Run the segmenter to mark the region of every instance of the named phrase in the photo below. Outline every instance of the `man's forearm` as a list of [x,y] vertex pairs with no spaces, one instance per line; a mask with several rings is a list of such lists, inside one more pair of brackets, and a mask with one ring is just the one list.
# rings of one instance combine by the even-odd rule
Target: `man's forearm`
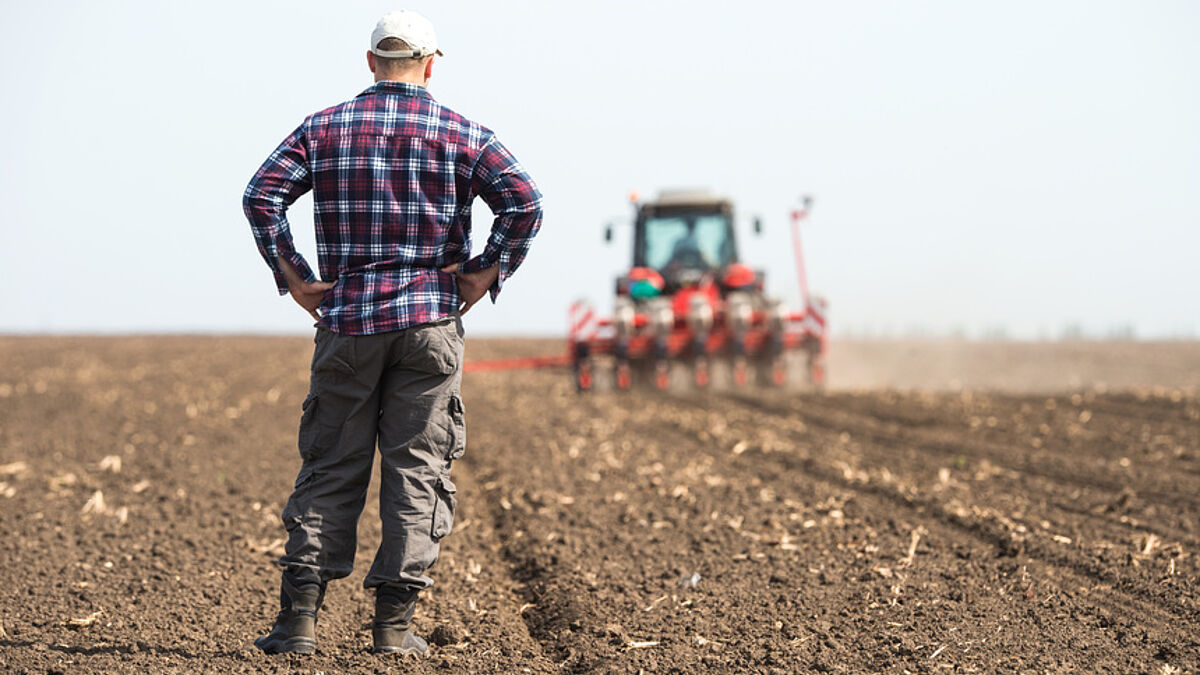
[[494,265],[498,265],[498,274],[490,288],[493,302],[505,281],[522,264],[532,239],[540,227],[542,219],[542,196],[533,181],[517,161],[493,136],[484,147],[477,165],[474,178],[478,193],[495,215],[486,247],[479,258],[469,261],[463,268],[468,271],[477,271]]
[[521,264],[525,258],[534,236],[540,228],[542,213],[540,206],[533,204],[527,209],[514,209],[498,213],[492,227],[492,231],[484,250],[480,255],[467,262],[463,267],[464,271],[475,272],[495,267],[495,274],[488,286],[493,303],[504,283]]
[[250,223],[259,251],[275,275],[277,288],[281,294],[287,293],[292,281],[285,278],[282,262],[287,262],[301,279],[315,278],[306,262],[294,249],[286,214],[288,206],[311,188],[311,179],[307,161],[307,151],[303,124],[286,139],[267,159],[252,178],[243,195],[243,210]]
[[282,255],[277,258],[277,262],[289,289],[294,289],[299,287],[305,280],[290,262]]

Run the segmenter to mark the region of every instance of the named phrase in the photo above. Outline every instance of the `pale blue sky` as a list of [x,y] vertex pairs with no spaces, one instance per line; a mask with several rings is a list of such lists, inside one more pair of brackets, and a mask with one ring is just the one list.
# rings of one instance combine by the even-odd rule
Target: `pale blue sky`
[[[561,333],[568,302],[584,296],[607,308],[614,275],[629,262],[625,230],[611,248],[601,244],[604,223],[629,217],[628,190],[650,195],[661,188],[708,186],[737,200],[741,216],[762,215],[767,233],[742,243],[745,261],[768,270],[773,291],[796,300],[786,214],[804,192],[818,198],[806,235],[811,285],[830,301],[835,330],[982,330],[995,325],[1028,337],[1076,322],[1096,332],[1129,321],[1148,337],[1200,329],[1200,4],[1188,2],[633,2],[579,3],[526,1],[411,3],[435,23],[444,52],[430,89],[441,102],[492,128],[523,162],[546,194],[546,221],[526,264],[505,288],[496,307],[479,305],[466,319],[473,333]],[[353,96],[372,82],[363,56],[376,18],[403,3],[282,1],[8,3],[0,30],[0,75],[6,103],[0,111],[0,263],[8,290],[0,300],[0,332],[308,332],[311,320],[288,299],[277,297],[240,209],[244,185],[267,153],[309,113]],[[291,210],[298,243],[315,262],[308,197]],[[491,220],[480,207],[475,222],[479,241]]]

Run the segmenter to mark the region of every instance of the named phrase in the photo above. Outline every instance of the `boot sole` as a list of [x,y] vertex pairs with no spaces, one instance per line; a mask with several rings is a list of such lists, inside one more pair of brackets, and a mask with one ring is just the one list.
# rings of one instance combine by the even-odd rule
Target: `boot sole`
[[267,654],[296,653],[309,656],[315,652],[316,643],[315,639],[304,637],[295,637],[280,641],[264,637],[256,639],[253,645]]

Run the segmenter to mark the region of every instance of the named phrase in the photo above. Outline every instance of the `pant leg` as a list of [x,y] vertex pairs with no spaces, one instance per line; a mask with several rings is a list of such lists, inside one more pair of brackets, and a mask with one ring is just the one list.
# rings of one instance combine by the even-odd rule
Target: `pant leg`
[[299,449],[303,461],[293,492],[282,514],[288,537],[284,555],[279,562],[295,582],[323,582],[349,575],[353,568],[358,520],[364,505],[373,463],[379,420],[379,376],[386,362],[386,343],[373,336],[338,335],[320,327],[316,336],[309,395],[305,400],[299,435]]
[[440,539],[449,534],[453,521],[456,488],[450,478],[450,463],[460,452],[465,431],[459,394],[463,341],[462,321],[457,317],[405,330],[404,338],[393,345],[393,359],[381,382],[379,445],[381,460],[381,484],[380,505],[383,539],[363,586],[370,588],[383,586],[408,591],[424,590],[434,582],[425,574],[438,557]]

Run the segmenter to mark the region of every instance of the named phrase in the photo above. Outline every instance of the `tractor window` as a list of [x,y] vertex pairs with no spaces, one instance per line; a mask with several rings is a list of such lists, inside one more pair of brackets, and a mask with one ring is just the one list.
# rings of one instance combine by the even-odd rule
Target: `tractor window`
[[686,214],[649,217],[645,223],[645,262],[650,267],[661,270],[669,266],[692,269],[715,269],[733,261],[733,243],[730,238],[728,219],[723,214]]
[[681,245],[685,247],[689,229],[687,219],[679,217],[655,217],[647,220],[645,228],[646,263],[650,267],[657,269],[663,269],[671,260],[673,255]]
[[727,218],[721,215],[704,215],[696,218],[694,226],[694,236],[710,268],[722,267],[731,262],[733,257],[732,242],[729,236],[729,224]]

